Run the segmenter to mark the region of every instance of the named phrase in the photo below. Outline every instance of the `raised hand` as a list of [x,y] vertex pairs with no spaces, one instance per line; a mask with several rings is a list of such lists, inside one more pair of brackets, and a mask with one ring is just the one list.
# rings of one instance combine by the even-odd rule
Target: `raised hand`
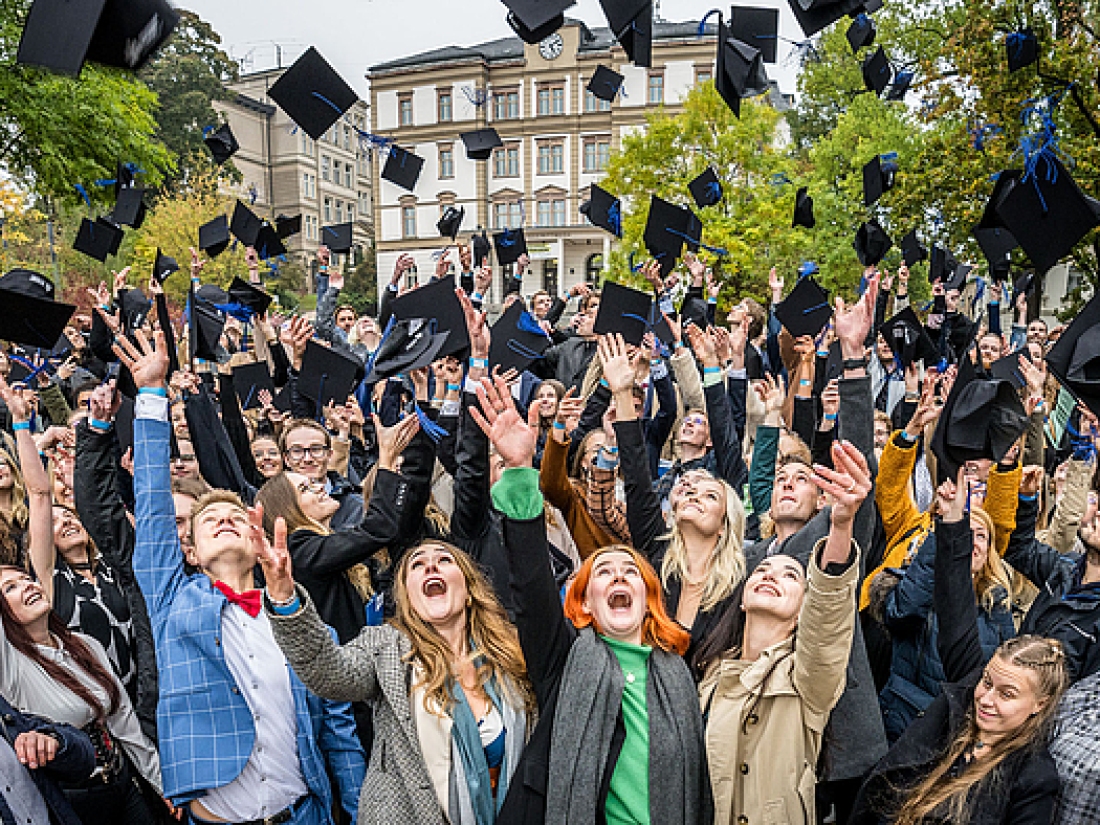
[[152,345],[147,334],[142,330],[137,330],[135,334],[137,346],[125,336],[117,336],[112,348],[122,363],[130,372],[138,389],[147,388],[165,388],[169,363],[163,331],[157,330]]
[[[839,410],[840,400],[838,383],[836,379],[828,382],[822,392],[821,399],[823,415],[825,418],[826,429],[831,429]],[[827,417],[832,415],[832,419]]]
[[597,350],[603,370],[603,375],[613,395],[632,391],[635,380],[635,370],[627,351],[626,345],[620,333],[598,336],[597,341]]
[[128,288],[127,283],[128,276],[132,268],[128,266],[119,272],[112,271],[113,279],[113,293],[115,297]]
[[100,307],[109,307],[111,303],[111,294],[105,282],[101,281],[96,288],[89,288],[85,291],[92,297],[95,306]]
[[481,296],[485,297],[492,284],[492,268],[486,265],[476,269],[473,274],[475,283],[475,289]]
[[498,375],[492,378],[482,378],[477,389],[477,393],[480,409],[472,405],[469,409],[471,416],[495,448],[505,463],[506,468],[527,467],[532,466],[538,438],[538,404],[530,405],[527,422],[520,416],[504,378]]
[[199,250],[191,246],[190,251],[191,256],[190,267],[190,273],[192,281],[199,281],[205,263],[201,258]]
[[772,303],[778,303],[782,300],[782,296],[784,285],[784,279],[778,273],[777,268],[773,266],[769,272],[768,282],[772,297]]
[[684,333],[688,339],[689,343],[697,361],[704,367],[712,367],[719,364],[715,342],[705,331],[693,324],[688,324],[684,329]]
[[31,407],[29,402],[21,391],[17,391],[8,384],[4,378],[0,377],[0,397],[8,408],[12,419],[14,423],[21,423],[29,420],[31,413]]
[[263,508],[261,504],[249,509],[250,531],[250,543],[263,570],[267,593],[270,599],[279,602],[288,602],[294,598],[295,586],[292,574],[292,565],[287,543],[287,528],[285,520],[281,517],[275,520],[273,541],[268,541],[263,529]]
[[462,288],[456,288],[455,292],[462,306],[467,326],[471,347],[471,358],[488,358],[490,349],[491,337],[485,313],[475,308],[470,299]]
[[329,249],[326,245],[322,244],[316,251],[316,256],[319,266],[329,266],[331,262],[331,253]]
[[664,290],[664,285],[661,278],[660,267],[659,263],[655,260],[650,260],[643,265],[641,272],[644,277],[658,294]]
[[451,260],[449,254],[450,247],[446,247],[440,255],[436,262],[435,271],[435,276],[437,280],[446,277],[451,267]]
[[782,376],[776,377],[767,373],[762,380],[754,383],[754,388],[764,405],[765,409],[765,422],[773,426],[777,424],[783,407],[786,391],[785,382]]
[[396,471],[397,460],[411,442],[420,429],[419,418],[415,415],[407,415],[391,427],[383,427],[379,418],[376,414],[372,414],[373,421],[377,439],[379,453],[378,465],[380,469]]
[[398,285],[403,275],[414,267],[415,263],[415,259],[410,255],[405,253],[398,256],[394,264],[394,270],[391,279],[391,285],[395,286]]
[[905,429],[906,433],[912,438],[917,438],[922,434],[927,426],[938,419],[943,409],[942,404],[937,402],[935,390],[937,381],[930,372],[924,383],[918,405]]
[[461,243],[457,245],[461,270],[464,274],[472,271],[472,253],[469,245]]
[[864,352],[864,343],[873,324],[875,307],[879,286],[879,277],[875,274],[867,282],[866,290],[858,302],[849,309],[842,298],[836,297],[836,309],[834,319],[834,327],[841,346],[844,359],[861,358]]
[[693,278],[693,286],[702,288],[706,274],[706,265],[698,256],[691,252],[686,252],[683,257],[683,261]]
[[1019,494],[1023,496],[1033,496],[1038,494],[1044,473],[1043,467],[1038,465],[1028,465],[1023,468],[1021,478],[1019,489]]
[[866,459],[858,449],[848,441],[838,441],[833,444],[832,451],[834,469],[814,464],[813,482],[824,492],[832,497],[831,521],[834,526],[846,526],[851,525],[860,506],[872,489],[873,485],[869,468]]
[[579,419],[586,403],[586,399],[577,397],[577,391],[576,387],[571,387],[559,402],[555,420],[564,426],[551,428],[552,436],[557,439],[559,443],[564,443],[568,435],[568,429],[569,421],[573,419]]

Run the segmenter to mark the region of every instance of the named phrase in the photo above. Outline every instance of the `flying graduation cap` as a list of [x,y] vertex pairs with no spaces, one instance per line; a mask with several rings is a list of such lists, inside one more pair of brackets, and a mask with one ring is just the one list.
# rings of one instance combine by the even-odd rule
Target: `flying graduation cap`
[[1100,415],[1100,295],[1094,296],[1060,336],[1047,355],[1046,360],[1052,374],[1095,414]]
[[873,13],[883,6],[881,0],[788,0],[788,4],[805,36],[809,38],[846,16],[854,18],[861,13]]
[[730,36],[760,50],[764,63],[775,64],[778,56],[778,24],[779,14],[778,9],[734,5],[731,10],[730,22],[728,32]]
[[400,147],[392,143],[389,148],[389,152],[381,173],[382,178],[408,191],[414,191],[424,163],[424,159],[412,152]]
[[813,209],[813,199],[808,193],[808,188],[804,186],[797,189],[791,228],[799,226],[810,229],[813,229],[816,225],[816,221]]
[[860,263],[864,266],[873,266],[878,264],[892,247],[893,243],[891,238],[877,220],[873,219],[863,224],[858,230],[853,245]]
[[315,402],[319,409],[331,403],[339,405],[346,403],[354,387],[364,376],[364,366],[358,358],[347,356],[335,348],[324,346],[311,339],[307,344],[303,357],[297,384],[298,391],[304,396]]
[[918,361],[924,363],[926,367],[936,364],[940,359],[940,354],[935,344],[928,335],[919,318],[911,307],[906,307],[880,326],[879,331],[904,369]]
[[455,241],[460,231],[465,215],[465,211],[463,207],[448,206],[437,223],[437,229],[442,237],[448,237]]
[[0,314],[0,340],[32,347],[54,348],[77,306],[54,301],[55,285],[45,276],[31,270],[18,268],[10,271],[0,278],[0,304],[5,308]]
[[593,183],[590,188],[590,199],[581,205],[580,212],[595,226],[605,230],[620,238],[622,237],[622,225],[621,204],[620,199]]
[[910,267],[921,261],[927,259],[928,255],[927,249],[922,245],[917,235],[916,230],[912,230],[901,239],[899,244],[905,265]]
[[279,214],[276,218],[275,223],[276,233],[280,240],[284,240],[301,232],[302,222],[302,215],[288,216]]
[[865,58],[862,64],[862,73],[866,88],[874,92],[877,96],[881,96],[893,78],[892,68],[883,48],[880,45],[874,53]]
[[199,228],[199,248],[207,253],[211,259],[221,254],[228,246],[230,239],[230,229],[227,217],[223,213]]
[[456,284],[455,276],[451,274],[405,293],[392,300],[391,309],[395,317],[400,320],[433,319],[436,332],[450,333],[439,354],[440,357],[460,352],[469,346],[469,335],[462,306],[455,292]]
[[520,372],[526,369],[535,361],[540,359],[552,343],[551,338],[541,327],[536,319],[525,310],[521,301],[514,301],[491,328],[489,362],[490,368],[498,366],[503,372],[513,368]]
[[152,275],[159,284],[163,284],[170,275],[179,270],[178,262],[173,258],[163,254],[158,247],[155,259]]
[[687,185],[696,205],[700,208],[717,205],[721,200],[723,195],[721,183],[713,167],[709,167]]
[[995,280],[1002,281],[1006,279],[1010,271],[1011,253],[1018,245],[1017,241],[1008,229],[1003,227],[983,228],[977,225],[972,231],[972,235],[980,247],[988,262],[991,274]]
[[123,238],[123,231],[119,226],[104,218],[100,217],[94,220],[83,218],[73,245],[74,249],[102,263],[108,256],[116,254]]
[[236,303],[246,308],[253,314],[261,315],[267,311],[273,301],[273,297],[258,285],[247,282],[238,276],[235,276],[227,291],[229,302]]
[[636,346],[641,344],[646,333],[652,331],[662,342],[671,343],[671,330],[655,302],[652,294],[607,280],[602,287],[601,298],[593,329],[596,334],[620,333],[625,342]]
[[643,239],[647,249],[658,261],[663,275],[667,275],[675,266],[686,241],[693,249],[697,249],[701,236],[701,226],[691,210],[668,202],[652,194]]
[[205,133],[203,140],[217,165],[222,165],[238,151],[239,144],[227,122],[216,129],[211,129]]
[[480,161],[488,160],[494,149],[504,145],[496,129],[489,127],[472,131],[461,133],[460,136],[465,146],[467,158],[471,160]]
[[624,76],[610,68],[601,64],[597,66],[586,88],[596,97],[607,102],[612,102],[622,88]]
[[145,189],[131,186],[119,189],[116,199],[116,203],[110,215],[110,221],[118,225],[126,225],[136,229],[141,227],[148,212],[144,200]]
[[268,96],[278,104],[296,124],[314,140],[319,140],[335,122],[358,101],[358,96],[314,47],[310,47],[268,90]]
[[526,43],[536,45],[559,29],[564,23],[564,11],[575,4],[575,0],[504,0],[504,4],[509,10],[506,20],[518,36]]
[[647,68],[651,66],[652,34],[652,20],[653,16],[651,0],[599,0],[612,32],[626,53],[629,60],[637,66]]
[[719,16],[715,84],[717,91],[736,116],[740,117],[740,102],[742,98],[750,98],[767,92],[769,83],[765,70],[761,50],[750,44],[732,37],[720,14]]
[[846,33],[847,39],[854,54],[861,49],[871,46],[874,42],[877,33],[873,19],[867,14],[861,11],[852,21]]
[[342,224],[322,227],[321,236],[322,241],[333,253],[349,253],[354,246],[353,231],[353,224],[349,222]]
[[775,316],[790,333],[796,338],[808,335],[817,336],[832,317],[833,309],[827,292],[809,275],[798,279],[796,285],[784,300],[775,306]]
[[1025,28],[1019,31],[1013,32],[1006,35],[1005,42],[1007,61],[1009,72],[1014,72],[1038,61],[1038,41],[1034,32],[1029,28]]
[[493,234],[493,243],[498,263],[502,266],[516,263],[520,257],[528,253],[524,230],[521,228],[505,228],[501,232]]
[[884,155],[877,155],[865,164],[863,168],[863,182],[864,204],[866,208],[875,204],[883,194],[893,188],[898,167],[895,152]]

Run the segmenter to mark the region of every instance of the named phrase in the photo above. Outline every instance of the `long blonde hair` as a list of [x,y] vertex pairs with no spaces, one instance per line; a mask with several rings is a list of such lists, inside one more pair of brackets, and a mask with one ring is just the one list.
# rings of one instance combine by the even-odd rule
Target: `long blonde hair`
[[[743,504],[733,487],[723,480],[711,477],[711,480],[720,484],[725,494],[725,513],[721,530],[712,553],[699,609],[704,612],[712,609],[733,593],[746,576],[746,562],[743,549],[746,516]],[[670,542],[660,570],[662,584],[667,589],[669,581],[674,575],[685,582],[690,574],[685,540],[677,522],[673,520],[672,527],[666,537]]]
[[990,613],[999,605],[1008,606],[1013,584],[1011,577],[995,547],[995,527],[991,516],[983,508],[971,507],[970,518],[980,521],[988,533],[988,550],[984,565],[974,577],[974,589],[983,610]]
[[980,785],[997,781],[1001,777],[998,769],[1008,757],[1019,751],[1042,744],[1055,714],[1058,700],[1070,681],[1063,649],[1058,641],[1032,635],[1026,635],[1004,642],[994,655],[1009,664],[1028,669],[1036,675],[1038,697],[1044,703],[1041,709],[1014,731],[991,746],[988,755],[971,761],[958,775],[951,777],[950,772],[964,754],[973,748],[980,737],[973,710],[973,698],[964,724],[947,751],[933,769],[912,791],[898,812],[894,825],[919,825],[934,813],[942,814],[955,825],[965,825],[971,814],[968,803],[972,789]]
[[534,711],[534,698],[517,632],[497,598],[490,583],[467,554],[447,542],[432,540],[408,550],[397,569],[393,589],[395,614],[391,624],[404,633],[411,643],[411,649],[404,660],[421,665],[415,687],[425,689],[427,707],[441,716],[453,706],[454,671],[451,648],[438,631],[412,609],[407,587],[409,562],[420,548],[440,547],[451,554],[463,575],[467,587],[466,630],[470,643],[470,658],[476,666],[478,685],[482,686],[494,678],[503,692],[530,712]]
[[24,478],[18,463],[10,452],[5,447],[0,447],[0,460],[7,464],[12,475],[13,481],[11,492],[11,508],[8,517],[10,523],[16,530],[26,530],[29,520],[29,510],[27,504],[26,488]]

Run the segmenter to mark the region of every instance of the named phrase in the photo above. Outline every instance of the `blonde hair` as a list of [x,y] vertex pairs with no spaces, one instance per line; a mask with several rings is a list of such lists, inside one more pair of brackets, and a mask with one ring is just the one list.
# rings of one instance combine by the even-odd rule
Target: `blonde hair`
[[[743,549],[746,516],[743,504],[736,492],[726,481],[711,477],[710,481],[720,484],[725,494],[725,512],[722,527],[710,558],[706,581],[700,603],[700,611],[709,611],[733,593],[746,576],[747,567]],[[667,590],[669,580],[675,576],[686,582],[689,573],[686,544],[676,519],[666,537],[669,543],[660,571],[662,583]]]
[[412,609],[408,593],[407,580],[409,563],[418,550],[427,547],[437,547],[451,554],[464,577],[467,589],[466,632],[470,642],[470,659],[476,668],[479,687],[495,678],[499,687],[530,712],[534,710],[534,698],[517,632],[496,596],[490,583],[467,554],[447,542],[432,540],[410,549],[405,555],[396,572],[393,589],[395,612],[391,624],[406,635],[412,648],[405,658],[406,663],[417,662],[420,666],[415,687],[425,689],[427,707],[442,717],[453,705],[454,673],[451,648],[435,628]]
[[980,736],[973,712],[973,699],[964,724],[947,751],[933,769],[910,793],[898,812],[894,825],[920,825],[933,813],[957,825],[965,825],[970,816],[969,801],[972,788],[997,779],[1000,774],[997,770],[1007,758],[1017,752],[1043,743],[1056,711],[1058,700],[1068,685],[1069,679],[1064,651],[1059,641],[1038,636],[1026,635],[1009,640],[1001,645],[994,655],[1006,663],[1029,670],[1036,676],[1038,698],[1043,702],[1042,707],[1015,730],[991,746],[988,755],[972,761],[956,776],[951,776],[952,769],[965,754],[974,747]]
[[12,475],[13,481],[11,492],[11,508],[7,516],[14,529],[23,530],[27,528],[29,519],[29,511],[26,501],[26,487],[21,469],[12,454],[5,447],[0,447],[0,460],[7,464]]
[[1000,605],[1007,605],[1013,584],[1010,574],[995,547],[995,527],[991,516],[981,507],[971,507],[970,517],[979,521],[986,530],[988,537],[988,550],[984,565],[974,577],[974,588],[981,606],[986,612],[990,612]]

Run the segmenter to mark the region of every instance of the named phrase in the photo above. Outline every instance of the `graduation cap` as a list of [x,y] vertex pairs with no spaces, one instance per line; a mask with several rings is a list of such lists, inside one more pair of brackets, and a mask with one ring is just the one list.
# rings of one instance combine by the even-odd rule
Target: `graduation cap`
[[788,4],[805,36],[809,38],[846,16],[855,16],[862,12],[872,13],[882,6],[881,2],[865,2],[865,0],[788,0]]
[[40,66],[63,74],[78,75],[85,60],[136,72],[141,69],[173,31],[179,20],[179,14],[164,0],[85,0],[77,4],[66,0],[35,0],[27,16],[17,55],[17,64]]
[[260,261],[285,255],[287,251],[275,226],[264,220],[261,224],[260,230],[255,241],[255,247]]
[[982,217],[977,226],[982,229],[1001,228],[1006,228],[1006,224],[998,211],[998,207],[1008,193],[1009,189],[1016,184],[1023,173],[1019,170],[1003,170],[997,174],[992,192],[983,211]]
[[471,249],[474,267],[479,267],[485,264],[488,260],[492,248],[488,238],[484,230],[479,234],[473,235],[471,239]]
[[5,308],[0,314],[0,340],[35,347],[53,348],[61,336],[76,307],[72,305],[56,302],[54,284],[45,276],[31,270],[17,268],[10,271],[0,278],[0,303]]
[[223,165],[239,148],[239,144],[227,122],[216,129],[211,129],[204,134],[204,143],[210,151],[216,164]]
[[228,220],[224,214],[217,216],[211,221],[199,227],[199,248],[207,253],[211,258],[215,258],[227,248],[230,240],[230,229]]
[[528,251],[523,228],[514,229],[506,228],[500,232],[493,235],[493,242],[498,263],[502,266],[513,264]]
[[315,402],[319,408],[334,402],[338,405],[344,405],[356,384],[364,377],[364,366],[357,358],[348,356],[333,348],[327,347],[311,339],[307,344],[302,360],[302,364],[297,383],[298,392]]
[[319,140],[334,123],[357,102],[358,96],[314,47],[310,47],[268,90],[268,96],[278,104],[302,130],[315,140]]
[[954,278],[958,268],[957,260],[950,250],[934,244],[932,248],[929,269],[929,282],[933,284],[941,280],[945,285]]
[[990,366],[989,373],[992,378],[1008,381],[1017,389],[1026,388],[1026,382],[1019,364],[1021,358],[1031,361],[1030,354],[1026,346],[1012,352],[996,361]]
[[553,342],[534,317],[523,308],[522,302],[514,301],[491,328],[491,341],[489,359],[490,368],[499,366],[503,372],[514,368],[518,372],[524,371],[535,361],[540,359]]
[[931,447],[937,458],[941,476],[956,478],[960,466],[968,461],[981,459],[1002,460],[1010,447],[1026,429],[1028,418],[1018,394],[1010,381],[979,378],[971,359],[963,357],[960,361],[957,377],[941,413],[940,422],[933,435]]
[[115,205],[110,216],[111,222],[117,225],[126,225],[136,229],[141,227],[146,216],[147,210],[144,200],[145,189],[134,187],[126,187],[120,189],[117,195]]
[[921,360],[928,367],[940,361],[940,353],[913,309],[906,307],[880,326],[878,332],[884,337],[903,369]]
[[447,206],[436,226],[441,236],[450,238],[455,240],[460,231],[465,214],[464,207]]
[[652,330],[661,341],[671,343],[671,331],[651,294],[611,281],[605,281],[601,290],[601,297],[593,329],[596,334],[620,333],[627,344],[640,345],[646,333]]
[[596,97],[607,102],[612,102],[621,89],[624,79],[623,75],[602,64],[597,67],[586,88]]
[[341,253],[349,253],[353,246],[353,224],[349,223],[322,227],[321,240],[332,252]]
[[718,30],[719,31],[715,81],[717,91],[736,116],[740,117],[740,100],[766,93],[769,87],[761,50],[752,45],[732,37],[720,16]]
[[488,160],[494,149],[504,145],[496,129],[489,127],[482,129],[461,133],[460,137],[465,145],[467,158],[471,160],[480,161]]
[[82,221],[73,245],[74,249],[103,263],[108,256],[116,254],[123,238],[123,229],[103,218],[98,218],[94,221],[84,217]]
[[897,170],[896,153],[891,153],[887,155],[877,155],[865,164],[862,171],[864,200],[865,207],[869,207],[875,204],[883,194],[893,188]]
[[880,45],[873,54],[864,59],[862,66],[862,74],[867,89],[873,91],[880,97],[890,83],[893,75],[891,66],[883,49]]
[[865,13],[861,12],[853,19],[846,33],[846,37],[854,54],[861,49],[873,45],[876,35],[876,29],[873,19]]
[[525,43],[536,45],[559,29],[564,23],[564,10],[576,4],[574,0],[504,0],[504,4],[509,10],[506,20],[514,31]]
[[663,275],[670,272],[681,255],[685,241],[692,238],[697,246],[700,235],[691,233],[694,228],[694,216],[689,210],[652,195],[643,238],[647,250],[659,261]]
[[623,48],[629,60],[639,67],[651,67],[652,33],[652,0],[599,0],[614,35]]
[[[219,343],[226,321],[226,315],[214,306],[215,301],[203,297],[201,288],[196,291],[192,285],[189,298],[189,350],[191,357],[211,361],[217,361],[220,347]],[[215,303],[226,303],[225,299]]]
[[905,265],[910,267],[921,261],[925,260],[928,256],[928,252],[919,239],[915,230],[912,230],[901,239],[899,244]]
[[253,363],[245,364],[235,367],[232,372],[232,382],[242,410],[257,408],[262,406],[259,397],[261,391],[266,390],[274,397],[276,393],[274,383],[266,361],[258,361]]
[[1086,234],[1100,223],[1100,204],[1084,195],[1058,158],[1043,156],[1030,176],[1007,180],[995,209],[997,213],[1037,269],[1044,272],[1059,262]]
[[702,208],[715,205],[721,201],[723,194],[721,183],[713,167],[708,167],[705,171],[691,181],[688,185],[689,191],[698,207]]
[[707,300],[700,294],[693,294],[690,290],[685,296],[680,306],[679,313],[681,324],[692,324],[699,328],[704,330],[710,326]]
[[807,335],[816,337],[830,320],[833,314],[833,308],[829,299],[829,295],[811,275],[798,279],[795,286],[786,298],[775,307],[775,316],[795,338]]
[[857,232],[853,245],[860,263],[864,266],[876,266],[893,246],[892,240],[877,220],[873,219],[861,225]]
[[813,199],[808,193],[808,188],[804,186],[797,190],[793,216],[792,221],[792,227],[801,226],[812,230],[816,225],[816,221],[813,210]]
[[247,247],[256,247],[262,229],[265,222],[254,213],[241,201],[237,199],[229,226],[230,231],[235,238]]
[[280,240],[284,240],[301,232],[302,222],[302,214],[291,216],[280,215],[276,217],[275,222],[276,232]]
[[760,50],[765,63],[773,64],[777,62],[778,30],[778,9],[734,5],[731,10],[729,29],[729,35]]
[[163,254],[158,247],[156,255],[152,274],[159,284],[163,284],[168,277],[173,273],[179,271],[179,267],[177,261],[173,258]]
[[590,188],[590,196],[588,201],[582,204],[579,211],[595,226],[611,233],[618,238],[622,238],[622,227],[621,204],[620,199],[593,183]]
[[427,366],[437,359],[449,354],[447,345],[452,334],[446,331],[437,331],[429,320],[422,318],[394,320],[371,360],[365,382],[369,384]]
[[1052,374],[1095,414],[1100,414],[1100,295],[1093,297],[1062,334],[1046,355],[1046,361]]
[[1009,71],[1014,72],[1038,61],[1038,41],[1034,32],[1029,27],[1019,31],[1010,33],[1005,37],[1005,46]]
[[1013,235],[1005,228],[997,227],[986,229],[976,226],[971,232],[989,263],[991,273],[996,280],[1005,280],[1010,270],[1010,252],[1019,245]]
[[235,276],[228,290],[228,296],[229,302],[237,303],[249,309],[255,314],[262,315],[267,311],[273,301],[273,297],[260,287],[245,281],[238,276]]
[[131,333],[144,326],[152,307],[152,303],[140,289],[125,289],[120,293],[119,302],[120,315],[123,327],[127,333]]
[[957,263],[953,274],[944,284],[946,291],[958,290],[962,290],[966,283],[973,268],[970,264],[964,263]]
[[451,274],[405,293],[393,299],[390,305],[392,313],[400,320],[433,319],[436,331],[450,333],[439,357],[457,353],[469,346],[469,340],[464,311],[455,291],[456,285],[455,276]]
[[1038,280],[1034,273],[1025,273],[1017,278],[1013,286],[1013,292],[1014,298],[1022,294],[1026,295],[1031,293],[1038,287]]
[[381,173],[382,178],[408,191],[414,191],[418,179],[424,164],[423,158],[392,143]]
[[888,101],[902,101],[910,88],[915,75],[913,71],[909,69],[898,69],[895,73],[885,98]]

